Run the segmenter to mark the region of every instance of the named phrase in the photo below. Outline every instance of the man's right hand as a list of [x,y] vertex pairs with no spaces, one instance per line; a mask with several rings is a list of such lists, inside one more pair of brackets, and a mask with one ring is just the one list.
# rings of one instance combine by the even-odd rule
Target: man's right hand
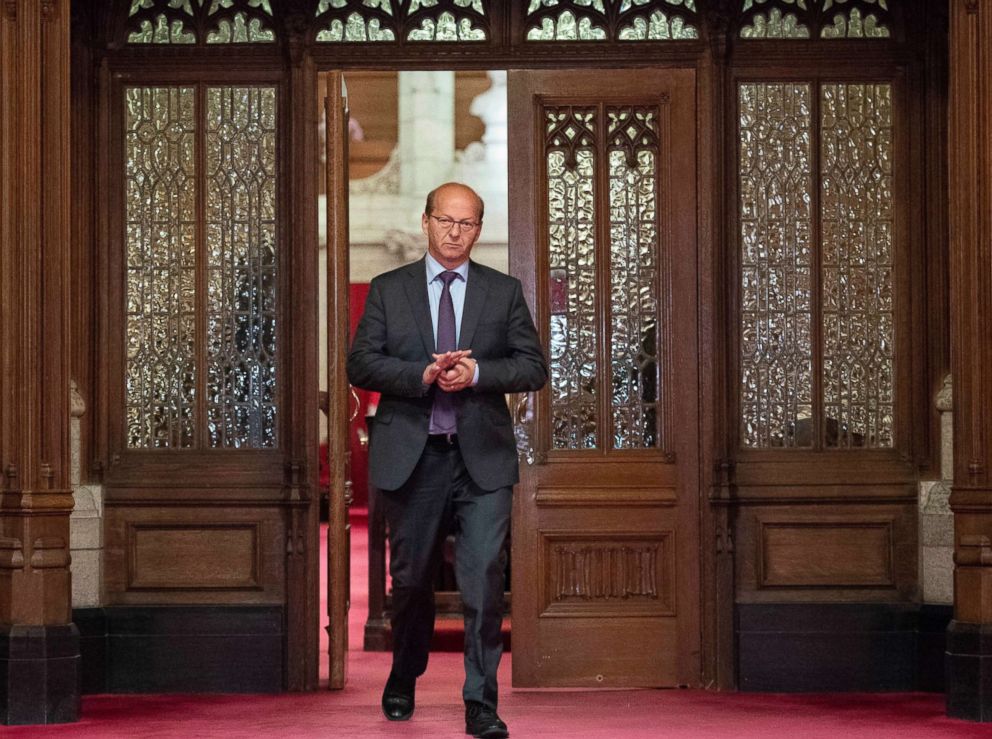
[[463,359],[471,355],[471,350],[458,350],[456,351],[451,351],[440,354],[433,354],[434,361],[425,368],[423,375],[423,383],[425,386],[433,384],[441,373],[457,364]]

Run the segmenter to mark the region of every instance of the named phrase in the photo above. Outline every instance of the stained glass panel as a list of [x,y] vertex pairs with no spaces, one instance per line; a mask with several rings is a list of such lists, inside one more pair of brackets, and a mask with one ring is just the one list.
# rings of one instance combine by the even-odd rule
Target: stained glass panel
[[550,108],[545,110],[549,260],[551,400],[552,418],[552,447],[558,449],[595,448],[600,443],[596,385],[598,370],[596,358],[597,334],[595,288],[596,266],[595,243],[595,129],[597,124],[595,108]]
[[407,39],[413,41],[486,41],[486,32],[480,28],[473,28],[471,20],[467,18],[456,19],[451,12],[443,12],[436,18],[426,18],[422,20],[420,28],[410,30],[407,35]]
[[654,107],[607,108],[608,126],[609,185],[611,353],[613,444],[616,449],[659,447],[660,394],[662,390],[659,357],[658,253],[657,172],[658,138],[658,112]]
[[[128,43],[145,44],[192,44],[196,42],[195,33],[187,32],[182,18],[170,17],[163,13],[159,13],[152,18],[147,17],[147,12],[146,17],[138,23],[139,30],[131,32],[128,36]],[[185,14],[187,20],[193,20],[193,9],[189,0],[169,0],[167,7],[172,10]],[[129,13],[129,17],[145,11],[153,10],[155,6],[152,0],[132,0]]]
[[824,347],[823,388],[827,446],[844,447],[889,447],[893,446],[894,364],[892,137],[892,96],[890,84],[824,84],[821,89],[821,162],[822,284]]
[[[206,40],[208,44],[219,43],[266,43],[275,41],[275,34],[271,29],[264,26],[261,17],[251,17],[245,12],[234,13],[233,19],[221,18],[218,23],[217,31],[209,33]],[[272,13],[269,0],[247,0],[247,6],[267,15],[271,18]],[[233,7],[234,0],[214,0],[210,10],[210,15],[219,10]]]
[[742,84],[739,88],[740,293],[741,419],[741,442],[744,447],[811,446],[813,442],[812,413],[813,398],[811,272],[813,266],[810,239],[812,225],[811,88],[806,84]]
[[741,27],[740,37],[750,39],[805,39],[810,37],[810,29],[800,21],[794,13],[782,10],[778,7],[770,7],[767,12],[756,13],[751,17],[750,22]]
[[598,41],[607,39],[606,29],[594,23],[590,17],[584,15],[577,17],[571,10],[564,10],[554,18],[546,17],[541,20],[540,26],[530,28],[527,33],[527,40],[534,41]]
[[366,20],[360,13],[354,12],[349,14],[344,22],[336,18],[332,20],[328,27],[317,34],[316,40],[320,42],[384,42],[395,41],[396,36],[393,30],[387,27],[382,27],[380,19],[373,17]]
[[663,11],[655,10],[648,16],[636,16],[619,29],[618,38],[625,41],[666,40],[696,39],[700,37],[698,31],[693,25],[686,23],[679,15],[673,15],[670,19]]
[[832,24],[825,24],[821,31],[821,38],[885,38],[890,36],[890,32],[887,26],[872,13],[863,16],[861,11],[855,6],[847,13],[842,12],[834,15],[832,19]]
[[276,415],[277,399],[276,355],[276,93],[273,87],[218,87],[208,88],[206,118],[206,177],[207,349],[206,386],[208,445],[214,447],[274,447],[277,443]]
[[125,89],[124,142],[126,280],[125,285],[125,410],[127,446],[133,448],[191,448],[195,443],[195,231],[195,97],[193,88],[135,88]]

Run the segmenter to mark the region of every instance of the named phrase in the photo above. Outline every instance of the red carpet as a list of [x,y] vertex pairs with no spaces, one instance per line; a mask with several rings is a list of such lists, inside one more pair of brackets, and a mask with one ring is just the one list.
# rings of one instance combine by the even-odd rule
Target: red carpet
[[[992,727],[945,718],[942,694],[749,694],[667,690],[590,691],[580,690],[516,690],[509,688],[511,655],[506,655],[501,666],[501,712],[514,737],[633,738],[675,737],[685,739],[745,737],[823,739],[924,739],[932,737],[992,737]],[[407,723],[387,723],[378,708],[381,687],[389,668],[389,654],[361,652],[361,636],[367,608],[365,568],[356,566],[352,574],[352,608],[348,686],[344,691],[270,696],[220,695],[102,695],[83,698],[83,719],[75,724],[45,727],[0,727],[2,737],[259,737],[464,737],[460,692],[462,672],[460,653],[433,653],[428,671],[418,686],[416,715]],[[353,532],[352,564],[366,563],[366,530],[357,525]],[[323,643],[322,675],[327,679],[326,639]]]

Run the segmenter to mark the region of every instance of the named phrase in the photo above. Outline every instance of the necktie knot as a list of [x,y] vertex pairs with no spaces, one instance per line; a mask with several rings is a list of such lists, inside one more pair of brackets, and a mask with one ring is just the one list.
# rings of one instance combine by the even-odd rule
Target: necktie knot
[[446,286],[450,286],[450,285],[458,276],[458,272],[447,270],[449,271],[444,271],[439,274],[438,277]]

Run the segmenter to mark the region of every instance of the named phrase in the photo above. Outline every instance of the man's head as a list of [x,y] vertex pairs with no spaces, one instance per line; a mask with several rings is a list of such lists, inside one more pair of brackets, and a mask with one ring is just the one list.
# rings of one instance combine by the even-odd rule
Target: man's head
[[422,221],[422,229],[428,239],[428,250],[432,257],[447,269],[453,269],[467,260],[480,234],[484,209],[484,203],[477,193],[469,187],[459,183],[450,182],[437,187],[428,194]]

